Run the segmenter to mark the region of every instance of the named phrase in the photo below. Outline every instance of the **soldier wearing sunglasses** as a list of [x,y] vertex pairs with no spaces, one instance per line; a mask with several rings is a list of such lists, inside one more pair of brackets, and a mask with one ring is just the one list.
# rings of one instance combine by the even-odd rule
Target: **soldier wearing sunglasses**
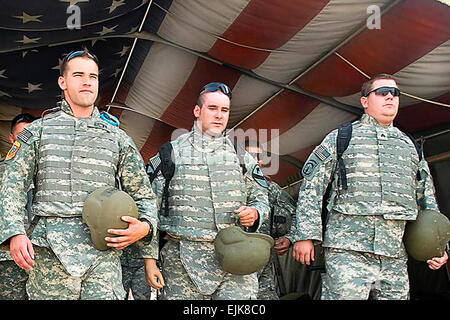
[[[409,299],[409,283],[407,269],[407,255],[402,240],[407,220],[415,220],[419,209],[431,209],[438,210],[430,171],[424,157],[419,162],[419,155],[411,139],[393,125],[399,106],[400,91],[392,75],[380,74],[374,76],[362,85],[360,102],[365,111],[360,120],[353,123],[350,142],[342,157],[346,172],[346,184],[342,178],[337,159],[337,145],[338,130],[332,131],[310,155],[303,168],[302,172],[304,179],[300,189],[296,212],[297,230],[293,253],[294,258],[303,264],[309,265],[315,260],[313,242],[321,242],[324,249],[326,273],[322,274],[322,299],[330,300],[351,299]],[[428,261],[430,268],[435,269],[445,264],[448,258],[446,252],[443,257],[437,257]],[[328,215],[322,228],[321,216],[323,201],[328,209]],[[326,189],[331,181],[331,192],[328,199],[322,200]]]
[[[27,292],[31,300],[124,299],[125,293],[122,284],[120,261],[120,250],[137,241],[155,233],[157,220],[155,197],[145,171],[141,155],[130,137],[123,131],[101,117],[98,108],[94,106],[98,93],[98,59],[92,54],[86,50],[69,53],[62,61],[58,83],[64,94],[64,99],[57,103],[57,107],[43,114],[40,120],[33,122],[18,135],[16,148],[11,150],[0,193],[0,243],[9,243],[11,255],[17,265],[28,272]],[[106,186],[119,186],[133,197],[139,209],[139,220],[123,215],[121,219],[129,223],[127,229],[114,229],[107,231],[116,236],[104,238],[111,249],[100,251],[94,248],[88,227],[82,220],[83,202],[89,194],[99,188]],[[35,185],[32,210],[36,217],[30,229],[26,230],[22,220],[28,188],[33,181]]]

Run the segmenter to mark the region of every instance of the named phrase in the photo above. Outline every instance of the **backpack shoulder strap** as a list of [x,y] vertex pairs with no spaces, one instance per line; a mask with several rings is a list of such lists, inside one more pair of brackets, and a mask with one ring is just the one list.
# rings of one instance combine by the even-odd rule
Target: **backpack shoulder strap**
[[168,201],[169,195],[169,185],[172,178],[174,174],[175,169],[173,149],[171,142],[170,141],[163,144],[159,149],[157,155],[150,159],[147,168],[147,173],[149,177],[151,184],[160,171],[163,176],[165,180],[165,184],[163,190],[162,196],[161,213],[166,216],[168,215],[168,209],[169,205]]
[[339,181],[343,188],[343,189],[347,189],[347,182],[345,165],[342,156],[345,151],[348,147],[352,134],[352,122],[341,125],[338,129],[338,132],[336,146],[337,157],[339,172]]
[[244,176],[247,171],[244,161],[245,152],[245,148],[238,144],[236,139],[233,139],[233,146],[236,153],[238,157],[240,166],[241,166],[242,172]]

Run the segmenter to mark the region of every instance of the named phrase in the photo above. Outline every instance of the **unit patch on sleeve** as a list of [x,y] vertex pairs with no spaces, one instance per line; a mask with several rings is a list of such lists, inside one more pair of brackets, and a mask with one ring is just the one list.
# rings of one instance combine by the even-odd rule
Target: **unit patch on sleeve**
[[255,165],[252,172],[252,176],[255,181],[261,186],[265,188],[268,188],[268,185],[266,180],[259,166],[260,165]]
[[18,141],[16,141],[11,148],[5,158],[5,162],[6,161],[10,160],[14,158],[17,152],[20,148],[21,147],[21,143]]

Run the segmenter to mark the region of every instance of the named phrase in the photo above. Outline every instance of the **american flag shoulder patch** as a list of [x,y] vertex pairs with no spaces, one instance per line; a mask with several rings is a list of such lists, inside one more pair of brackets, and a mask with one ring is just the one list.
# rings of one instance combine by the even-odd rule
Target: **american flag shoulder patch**
[[154,172],[158,167],[161,163],[161,161],[159,153],[156,154],[156,155],[149,160],[147,169],[147,173],[150,174]]
[[21,140],[23,142],[27,144],[28,144],[29,139],[33,136],[33,133],[28,130],[26,129],[28,128],[23,128],[23,130],[18,134],[17,138]]
[[324,146],[320,145],[314,152],[317,157],[322,161],[326,160],[331,154],[328,151]]

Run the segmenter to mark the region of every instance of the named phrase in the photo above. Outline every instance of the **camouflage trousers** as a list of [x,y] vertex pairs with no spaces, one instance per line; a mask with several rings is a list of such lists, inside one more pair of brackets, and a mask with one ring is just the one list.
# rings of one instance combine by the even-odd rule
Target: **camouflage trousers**
[[147,284],[145,274],[145,270],[144,265],[135,267],[122,265],[122,281],[124,289],[126,293],[125,299],[128,299],[129,292],[131,288],[131,290],[134,300],[150,300],[151,296],[151,287]]
[[122,283],[120,258],[116,257],[107,257],[102,255],[92,263],[91,267],[86,272],[83,276],[77,277],[70,275],[51,249],[35,246],[35,265],[29,273],[29,279],[27,283],[27,291],[30,300],[123,300],[125,295]]
[[322,300],[366,300],[370,297],[375,300],[407,300],[409,297],[409,283],[407,269],[407,258],[392,258],[368,253],[330,248],[324,248],[325,252],[325,259],[326,273],[322,275]]
[[[178,242],[172,241],[168,241],[161,250],[162,270],[162,274],[165,280],[165,286],[161,292],[160,300],[247,300],[256,299],[257,289],[257,283],[256,272],[249,275],[235,275],[219,270],[220,273],[223,274],[222,280],[216,290],[210,295],[203,294],[192,280],[190,275],[183,264],[180,254],[180,247]],[[189,259],[196,259],[197,252],[193,252]],[[201,278],[208,278],[208,274],[203,274]],[[206,270],[198,270],[199,275]]]
[[0,300],[27,300],[26,288],[25,288],[28,277],[28,275],[26,271],[18,267],[14,261],[6,260],[8,261],[0,261]]
[[272,253],[269,261],[262,270],[257,273],[258,277],[258,284],[259,286],[257,298],[259,300],[280,300],[276,290],[276,285],[273,259],[274,259],[273,253]]

